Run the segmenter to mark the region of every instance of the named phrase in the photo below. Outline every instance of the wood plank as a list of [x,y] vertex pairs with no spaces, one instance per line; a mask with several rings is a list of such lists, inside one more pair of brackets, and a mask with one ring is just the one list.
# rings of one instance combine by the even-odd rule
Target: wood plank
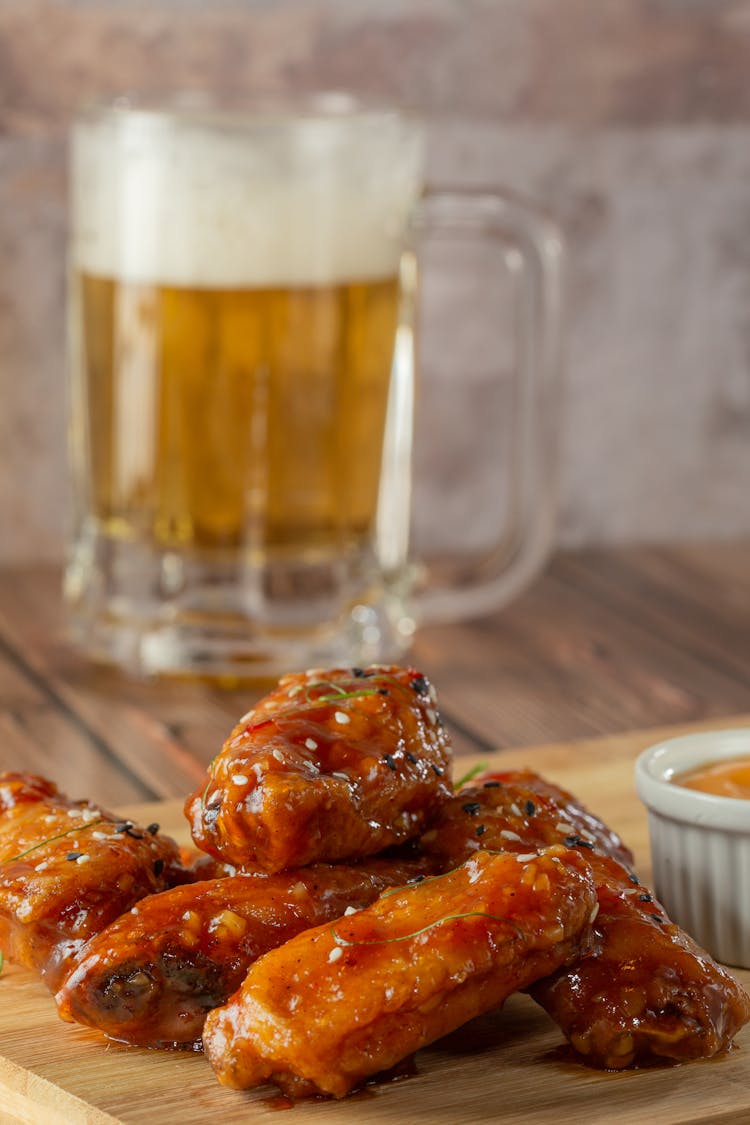
[[[619,1073],[598,1073],[571,1061],[560,1048],[561,1034],[528,997],[514,996],[501,1011],[479,1019],[417,1055],[415,1076],[398,1083],[377,1086],[342,1102],[301,1103],[294,1110],[296,1125],[356,1122],[360,1125],[392,1125],[428,1119],[449,1125],[497,1122],[572,1125],[595,1121],[601,1125],[639,1125],[656,1114],[660,1125],[750,1120],[750,1029],[738,1036],[739,1049],[713,1061]],[[276,1111],[271,1088],[243,1094],[218,1087],[203,1057],[188,1053],[158,1053],[108,1044],[88,1029],[60,1025],[44,988],[23,970],[7,967],[0,980],[0,1119],[43,1125],[201,1125],[214,1118],[226,1125],[268,1121]],[[648,873],[647,821],[633,788],[633,761],[643,747],[665,736],[697,728],[692,726],[629,733],[602,739],[499,751],[496,760],[504,766],[530,764],[574,791],[623,833],[635,850],[640,872]],[[178,801],[131,810],[161,822],[168,831],[183,831]],[[748,715],[721,724],[750,723]],[[737,974],[750,985],[750,972]]]
[[749,683],[750,653],[750,551],[727,545],[709,552],[699,546],[688,545],[672,549],[637,548],[616,552],[587,552],[566,556],[558,560],[559,571],[565,578],[626,615],[639,618],[646,627],[671,638],[674,645],[692,653],[699,660],[744,685]]
[[[590,553],[558,556],[543,579],[505,611],[477,623],[443,629],[424,630],[417,640],[417,650],[424,653],[447,708],[478,738],[507,744],[573,737],[720,715],[750,709],[750,661],[742,669],[740,660],[722,664],[707,647],[687,644],[683,619],[688,613],[664,611],[658,619],[642,606],[667,602],[664,590],[639,569],[637,555],[630,571],[638,593],[624,600],[613,581],[604,590],[596,575],[596,565],[585,566]],[[711,584],[703,585],[698,606],[711,618]],[[737,620],[750,635],[750,596]],[[603,552],[602,558],[617,567],[629,552]],[[687,581],[684,599],[690,604],[691,586]],[[750,570],[750,551],[743,551]]]
[[239,712],[234,710],[237,702],[197,681],[171,680],[141,681],[89,663],[72,651],[64,639],[58,573],[48,568],[30,569],[26,572],[12,571],[0,572],[0,635],[17,655],[18,662],[58,706],[73,715],[125,778],[140,783],[143,795],[166,796],[188,791],[201,781],[206,763],[213,757]]

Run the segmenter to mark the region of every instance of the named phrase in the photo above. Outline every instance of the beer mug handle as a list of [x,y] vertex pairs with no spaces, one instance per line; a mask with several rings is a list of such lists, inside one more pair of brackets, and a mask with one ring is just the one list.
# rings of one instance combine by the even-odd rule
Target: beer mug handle
[[453,567],[454,573],[437,582],[429,572],[429,563],[418,564],[424,575],[411,605],[416,624],[447,622],[485,614],[504,606],[537,575],[550,553],[555,523],[555,475],[557,459],[562,237],[555,223],[509,196],[483,192],[428,192],[413,217],[417,247],[420,233],[464,239],[489,239],[496,243],[507,270],[516,276],[518,299],[517,348],[513,464],[510,506],[516,525],[503,533],[501,503],[496,512],[487,512],[487,523],[500,521],[499,545],[471,566]]

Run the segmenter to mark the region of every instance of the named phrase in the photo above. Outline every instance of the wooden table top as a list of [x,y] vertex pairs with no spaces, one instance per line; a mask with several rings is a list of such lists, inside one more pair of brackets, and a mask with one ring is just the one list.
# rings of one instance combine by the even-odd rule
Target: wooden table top
[[[717,718],[750,711],[750,544],[592,550],[558,555],[534,586],[505,611],[476,622],[422,630],[410,660],[432,677],[458,754],[483,753],[495,748],[577,740],[640,728]],[[194,789],[235,720],[251,706],[263,689],[224,690],[195,681],[136,682],[90,665],[69,650],[63,638],[59,574],[50,568],[0,569],[0,768],[27,768],[51,777],[64,789],[114,805],[181,796]]]

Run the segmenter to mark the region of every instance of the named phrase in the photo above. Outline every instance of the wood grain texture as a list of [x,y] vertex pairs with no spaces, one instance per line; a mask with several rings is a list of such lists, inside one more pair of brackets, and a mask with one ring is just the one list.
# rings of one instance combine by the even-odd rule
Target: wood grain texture
[[[494,1122],[576,1125],[587,1122],[633,1125],[656,1119],[662,1125],[750,1120],[750,1030],[741,1032],[736,1050],[713,1061],[619,1073],[598,1073],[569,1060],[557,1029],[529,997],[513,996],[501,1012],[484,1016],[416,1055],[416,1075],[398,1083],[379,1085],[342,1102],[300,1103],[294,1110],[295,1124],[357,1121],[358,1125],[392,1125],[407,1122],[477,1123]],[[275,1120],[274,1095],[270,1087],[246,1094],[219,1088],[204,1057],[195,1054],[146,1051],[109,1044],[92,1031],[59,1023],[47,992],[27,972],[8,966],[0,979],[0,1120],[38,1125],[198,1125],[216,1119],[227,1125]],[[636,853],[638,871],[647,878],[649,865],[645,815],[633,789],[633,762],[641,749],[668,734],[682,733],[694,726],[644,731],[594,740],[508,750],[496,755],[503,767],[529,764],[575,792],[623,834]],[[183,832],[179,801],[129,808],[131,814],[159,820],[167,831]],[[750,723],[750,715],[723,722]],[[749,986],[750,972],[737,974]]]
[[[575,551],[558,555],[534,586],[503,612],[460,625],[421,630],[410,659],[434,679],[457,756],[511,746],[590,737],[657,725],[710,719],[750,709],[750,544]],[[96,791],[106,804],[181,796],[198,785],[205,769],[236,721],[264,691],[263,685],[247,684],[231,690],[196,681],[137,682],[86,662],[66,647],[60,601],[60,575],[55,568],[0,569],[0,767],[36,768],[74,792]]]

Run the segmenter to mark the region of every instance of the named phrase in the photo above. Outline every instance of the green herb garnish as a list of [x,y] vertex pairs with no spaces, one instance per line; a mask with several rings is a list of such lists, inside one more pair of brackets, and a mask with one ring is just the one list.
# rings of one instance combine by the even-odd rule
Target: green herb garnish
[[80,825],[75,825],[67,830],[47,838],[33,845],[14,856],[2,861],[8,863],[16,861],[32,852],[66,836],[84,831],[94,827],[99,824],[103,823],[103,819],[99,818]]
[[503,916],[498,916],[482,911],[468,911],[463,913],[448,914],[417,930],[400,936],[360,942],[347,940],[336,933],[333,925],[329,928],[332,936],[337,945],[344,947],[368,947],[405,941],[423,934],[446,922],[471,917],[482,917],[504,923],[511,927],[519,937],[525,937],[523,931],[508,918]]
[[454,784],[454,790],[458,790],[464,786],[467,782],[471,780],[487,768],[488,764],[487,762],[480,762],[472,768],[458,780]]

